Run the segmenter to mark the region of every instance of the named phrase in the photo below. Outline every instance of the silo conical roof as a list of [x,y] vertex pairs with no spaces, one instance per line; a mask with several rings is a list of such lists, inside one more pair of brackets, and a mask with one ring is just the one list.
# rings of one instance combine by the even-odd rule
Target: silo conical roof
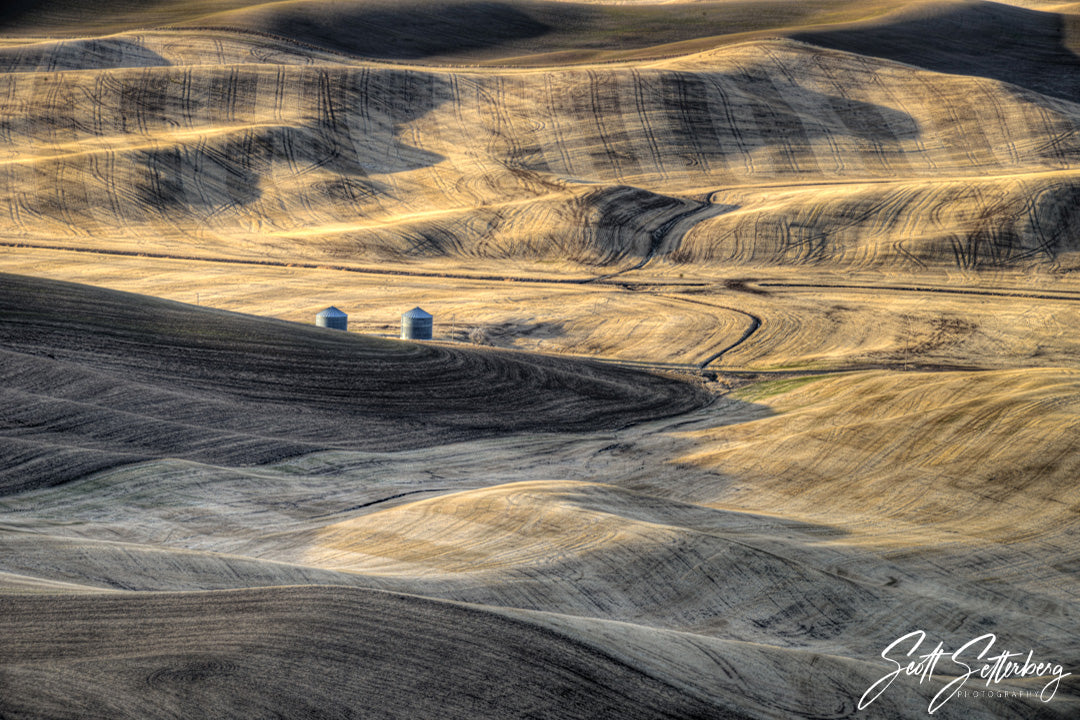
[[419,307],[414,307],[413,309],[403,314],[403,318],[418,319],[429,319],[434,317]]
[[329,306],[315,315],[318,318],[338,318],[347,317],[346,313],[333,306]]

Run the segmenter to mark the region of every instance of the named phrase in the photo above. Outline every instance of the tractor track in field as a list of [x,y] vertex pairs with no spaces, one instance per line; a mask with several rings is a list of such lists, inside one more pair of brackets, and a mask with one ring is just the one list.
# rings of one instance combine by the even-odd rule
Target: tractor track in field
[[[421,271],[385,270],[313,263],[293,263],[281,261],[216,258],[118,250],[64,247],[18,243],[0,243],[0,247],[33,249],[184,261],[249,265],[255,266],[327,270],[375,275],[500,282],[571,285],[598,284],[619,286],[630,291],[655,287],[660,283],[640,283],[610,280],[612,278],[643,266],[651,259],[651,254],[635,267],[624,271],[594,278],[581,279],[571,278],[534,278],[517,276],[477,275]],[[761,326],[763,322],[761,318],[744,310],[665,293],[653,293],[671,300],[725,310],[747,317],[751,324],[737,341],[714,353],[695,366],[698,371],[703,370],[727,353],[746,342]],[[663,243],[666,235],[676,223],[704,209],[700,207],[688,212],[680,214],[666,223],[654,233],[653,251]],[[685,287],[705,287],[709,283],[701,283]]]
[[[102,248],[86,248],[19,242],[0,242],[0,248],[37,250],[178,261],[332,271],[381,276],[412,277],[549,285],[583,285],[590,284],[619,286],[630,290],[661,287],[703,288],[718,284],[712,281],[637,281],[613,278],[639,268],[634,268],[599,276],[580,278],[561,278],[492,274],[476,274],[395,269],[381,269],[324,263],[213,257]],[[1057,294],[998,288],[948,288],[915,285],[911,286],[828,283],[801,283],[751,280],[741,283],[745,291],[749,286],[764,288],[862,290],[876,291],[1021,298],[1073,302],[1080,302],[1080,292],[1068,294]],[[725,309],[754,317],[742,310],[679,297],[684,301]]]
[[677,243],[697,222],[691,223],[674,237],[674,231],[680,223],[700,215],[702,219],[728,211],[726,206],[714,205],[710,202],[706,201],[669,219],[650,233],[650,246],[644,257],[637,263],[627,268],[599,276],[585,282],[601,283],[637,270],[642,269],[652,261],[666,244]]
[[750,339],[763,325],[763,319],[752,313],[733,307],[711,303],[679,296],[665,295],[663,297],[687,303],[725,310],[744,316],[749,320],[749,325],[739,339],[720,350],[712,354],[695,366],[700,371],[705,370],[709,365],[718,360],[725,354],[740,346]]
[[[0,248],[39,250],[177,261],[226,264],[295,269],[322,270],[380,276],[415,277],[493,282],[501,282],[555,285],[580,285],[591,284],[620,286],[630,288],[654,287],[658,285],[672,285],[665,282],[639,282],[609,279],[635,268],[596,277],[572,278],[550,278],[495,274],[476,274],[394,269],[381,269],[334,264],[330,263],[210,257],[166,253],[100,248],[86,248],[17,242],[0,242]],[[703,281],[690,283],[677,283],[684,287],[708,287],[711,283]]]
[[504,275],[490,275],[410,270],[380,269],[323,263],[193,256],[176,254],[99,248],[83,248],[12,242],[0,242],[0,248],[29,249],[116,256],[194,262],[227,264],[296,269],[323,270],[371,275],[505,282],[573,285],[593,282],[596,278],[538,278]]
[[1080,302],[1080,293],[1070,295],[1054,294],[1005,289],[951,288],[944,288],[929,286],[904,286],[861,284],[821,283],[796,283],[761,281],[752,284],[759,287],[802,289],[825,289],[858,290],[957,295],[1018,298],[1073,302]]
[[[670,288],[672,284],[659,281],[634,281],[620,277],[629,270],[596,277],[580,278],[550,278],[494,274],[477,274],[396,269],[382,269],[323,263],[212,257],[115,249],[70,247],[14,242],[0,242],[1,248],[24,249],[195,262],[344,272],[375,276],[424,278],[521,284],[579,286],[588,284],[618,287],[631,292],[644,292],[671,300],[735,313],[745,317],[749,323],[738,339],[696,363],[662,368],[669,370],[704,372],[724,357],[751,340],[764,324],[763,317],[740,308],[691,298],[677,292],[661,291],[662,287]],[[876,284],[812,283],[749,280],[740,282],[736,289],[760,293],[768,289],[865,291],[932,294],[977,297],[1003,297],[1062,302],[1080,302],[1080,292],[1072,294],[1038,292],[1000,288],[948,288],[919,285],[904,286]],[[654,248],[665,239],[655,237],[667,233],[680,221],[703,209],[681,214],[666,223],[654,234]],[[690,289],[710,287],[717,282],[678,282],[679,287]],[[756,375],[761,372],[726,368],[722,372],[733,374],[745,373]],[[892,366],[873,365],[862,369],[879,369]],[[949,367],[957,370],[973,368]],[[811,374],[823,372],[815,369]]]

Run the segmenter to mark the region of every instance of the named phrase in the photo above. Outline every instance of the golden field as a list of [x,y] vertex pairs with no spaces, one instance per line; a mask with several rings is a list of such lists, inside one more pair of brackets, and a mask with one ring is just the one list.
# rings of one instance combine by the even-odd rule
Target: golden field
[[[891,669],[881,651],[915,629],[950,650],[992,632],[1002,649],[1077,671],[1080,380],[1080,7],[1076,3],[952,1],[461,2],[354,0],[116,0],[91,11],[68,0],[42,0],[0,11],[0,548],[0,717],[916,718],[926,715],[960,667],[944,658],[932,678],[902,676],[868,706],[863,693]],[[940,718],[1076,717],[1080,688],[1071,674],[1040,698],[1047,677],[974,678],[933,712]],[[432,342],[398,341],[399,314],[418,304],[436,316]],[[331,304],[349,313],[349,334],[312,327],[313,314]]]

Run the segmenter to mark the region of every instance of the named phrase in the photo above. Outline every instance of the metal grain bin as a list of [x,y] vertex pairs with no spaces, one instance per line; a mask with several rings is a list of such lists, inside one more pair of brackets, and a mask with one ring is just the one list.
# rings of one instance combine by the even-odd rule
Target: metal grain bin
[[401,320],[401,339],[407,339],[428,340],[432,338],[433,322],[433,316],[417,306],[411,310],[403,314]]
[[320,327],[324,327],[343,331],[347,330],[347,314],[343,312],[335,307],[331,306],[323,310],[316,314],[316,325]]

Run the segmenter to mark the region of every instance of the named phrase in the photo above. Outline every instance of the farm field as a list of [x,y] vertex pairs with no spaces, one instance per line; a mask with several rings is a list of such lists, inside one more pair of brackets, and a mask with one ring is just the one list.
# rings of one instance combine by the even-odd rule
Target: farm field
[[[1080,4],[1026,0],[600,2],[380,0],[113,0],[91,9],[72,0],[21,0],[0,14],[0,638],[0,717],[797,718],[1076,718],[1080,708],[1080,141]],[[400,314],[417,305],[436,316],[432,341],[399,341]],[[1003,671],[988,682],[977,670],[1003,651],[1047,665],[1035,676]],[[332,304],[349,314],[349,333],[313,327],[314,313]],[[937,668],[880,680],[940,644]]]

